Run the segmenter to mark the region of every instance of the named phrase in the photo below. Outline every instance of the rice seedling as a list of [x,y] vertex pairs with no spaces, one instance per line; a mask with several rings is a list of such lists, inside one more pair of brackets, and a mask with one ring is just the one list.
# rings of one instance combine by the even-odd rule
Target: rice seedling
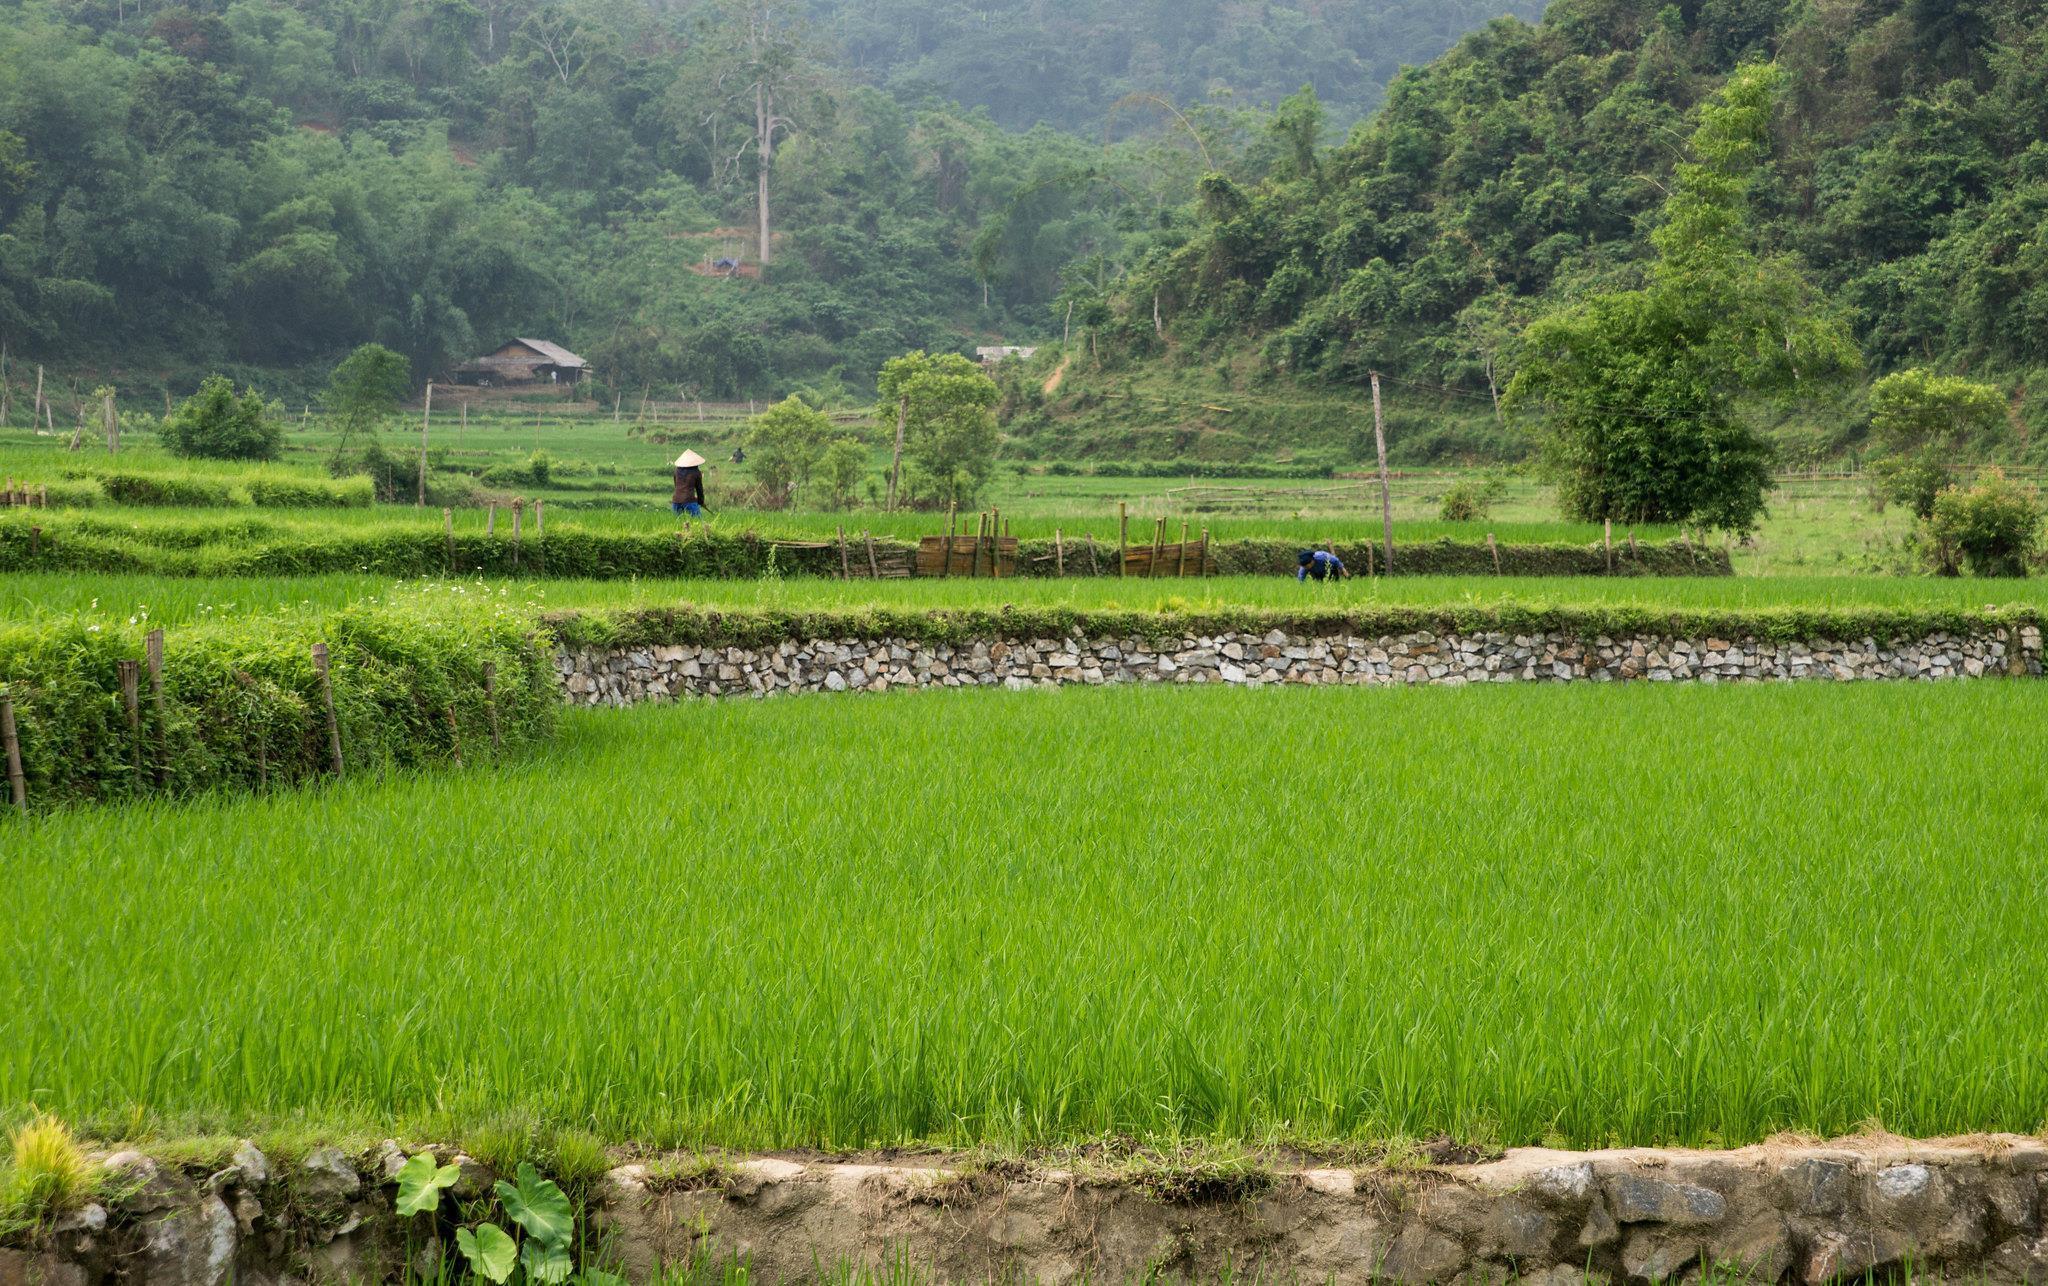
[[[526,1152],[550,1130],[704,1149],[937,1143],[1010,1149],[1123,1135],[1161,1141],[1422,1138],[1586,1144],[1755,1140],[1787,1128],[1834,1134],[1876,1114],[1904,1134],[2039,1128],[2048,1094],[2048,993],[2040,987],[2047,823],[2032,772],[2048,686],[1986,684],[1271,691],[1176,689],[915,695],[649,708],[572,716],[555,746],[492,769],[355,781],[341,789],[76,811],[4,829],[15,932],[0,938],[0,1101],[98,1118],[142,1104],[156,1120],[245,1129],[300,1119],[473,1124]],[[553,1144],[595,1166],[589,1139]]]

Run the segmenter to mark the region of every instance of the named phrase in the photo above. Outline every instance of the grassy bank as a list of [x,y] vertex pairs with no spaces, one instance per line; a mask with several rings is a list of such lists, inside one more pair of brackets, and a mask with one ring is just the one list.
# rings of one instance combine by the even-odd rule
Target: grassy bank
[[864,1146],[914,1139],[1014,1144],[1102,1135],[1356,1138],[1442,1132],[1506,1142],[1741,1142],[1787,1128],[1840,1132],[1873,1117],[1912,1135],[2040,1126],[2048,1091],[2048,994],[2038,987],[2044,818],[2029,774],[2048,687],[1987,683],[1925,686],[1276,692],[1154,690],[701,705],[573,716],[554,747],[503,767],[273,797],[120,807],[32,821],[8,839],[14,931],[0,939],[0,1103],[29,1102],[121,1134],[135,1110],[202,1130],[287,1118],[388,1125],[526,1116],[660,1144]]
[[162,627],[217,618],[304,613],[364,602],[410,602],[417,598],[482,599],[537,611],[579,609],[648,609],[692,604],[721,609],[814,610],[880,608],[910,610],[1047,606],[1089,611],[1213,611],[1226,608],[1371,610],[1384,607],[1495,607],[1511,604],[1575,607],[1636,606],[1677,611],[1801,608],[1822,611],[1885,609],[1965,610],[2048,607],[2040,582],[1910,578],[1795,577],[1557,578],[1415,576],[1305,586],[1288,577],[1226,576],[1188,582],[1094,579],[840,581],[810,577],[775,580],[696,579],[406,580],[355,574],[267,578],[188,578],[109,573],[16,573],[0,579],[0,620],[26,620],[76,614],[105,625],[124,625],[132,618]]

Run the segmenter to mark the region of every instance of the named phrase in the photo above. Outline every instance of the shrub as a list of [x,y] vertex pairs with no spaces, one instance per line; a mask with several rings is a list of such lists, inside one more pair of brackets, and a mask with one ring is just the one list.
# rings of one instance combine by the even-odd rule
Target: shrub
[[815,481],[823,489],[828,505],[834,509],[850,508],[859,485],[867,471],[867,454],[859,443],[851,438],[842,438],[832,443],[825,451],[816,468]]
[[185,401],[163,423],[158,434],[168,450],[179,456],[220,459],[267,460],[276,458],[282,446],[283,428],[260,396],[252,388],[237,398],[232,382],[222,375],[208,376],[197,393]]
[[1952,486],[1937,497],[1927,526],[1936,568],[1944,574],[1955,574],[1959,560],[1977,577],[2024,577],[2037,547],[2042,519],[2033,489],[2006,478],[2001,470],[1989,469],[1980,477],[1978,485],[1966,491]]
[[1440,519],[1449,522],[1467,522],[1484,520],[1505,491],[1504,485],[1497,478],[1488,478],[1483,483],[1467,479],[1458,481],[1443,494],[1440,506]]

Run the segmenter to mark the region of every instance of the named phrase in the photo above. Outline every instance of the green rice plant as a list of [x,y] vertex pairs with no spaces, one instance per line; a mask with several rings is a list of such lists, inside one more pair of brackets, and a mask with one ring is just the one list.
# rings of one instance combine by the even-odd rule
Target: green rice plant
[[583,1129],[606,1141],[699,1149],[1058,1146],[1121,1136],[1175,1150],[1193,1141],[1438,1139],[1589,1144],[1742,1143],[1791,1129],[1835,1135],[1874,1115],[1912,1136],[2039,1128],[2048,1094],[2048,1014],[2038,861],[2048,830],[2034,775],[2048,684],[1989,681],[1932,685],[1508,685],[1446,690],[1141,688],[712,702],[573,714],[544,749],[470,773],[364,777],[340,789],[132,804],[35,818],[6,832],[12,933],[0,936],[0,1105],[36,1100],[74,1120],[145,1104],[155,1120],[258,1130],[281,1119],[351,1122],[371,1137],[519,1117],[521,1159],[542,1160],[548,1129]]

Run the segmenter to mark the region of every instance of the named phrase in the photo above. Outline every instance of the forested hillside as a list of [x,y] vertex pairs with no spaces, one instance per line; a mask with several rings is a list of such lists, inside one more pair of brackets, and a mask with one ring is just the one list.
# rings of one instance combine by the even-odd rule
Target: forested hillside
[[[2012,393],[2019,450],[2040,442],[2048,416],[2028,393],[2048,366],[2048,7],[2032,0],[1556,0],[1538,26],[1499,21],[1394,83],[1387,108],[1332,151],[1301,147],[1254,184],[1214,175],[1204,182],[1187,234],[1161,236],[1123,281],[1088,301],[1092,345],[1104,365],[1162,364],[1206,374],[1224,357],[1272,378],[1359,389],[1372,368],[1418,383],[1447,385],[1484,404],[1514,369],[1518,337],[1531,319],[1562,302],[1642,281],[1649,233],[1683,152],[1689,114],[1742,61],[1775,59],[1783,73],[1771,158],[1752,185],[1750,239],[1759,252],[1792,256],[1847,318],[1872,374],[1919,363],[1997,379]],[[1836,451],[1858,430],[1853,408],[1818,429],[1812,452]]]
[[[1405,65],[1428,62],[1467,32],[1498,16],[1538,17],[1545,0],[1375,0],[1338,4],[1228,0],[1007,0],[812,0],[813,10],[842,45],[850,65],[904,95],[928,94],[988,109],[996,121],[1017,128],[1044,122],[1081,133],[1101,133],[1118,102],[1130,95],[1158,94],[1182,106],[1214,101],[1275,102],[1310,83],[1340,126],[1360,118],[1379,104],[1387,83]],[[1143,124],[1157,108],[1134,102],[1126,107]]]
[[[861,393],[883,360],[906,349],[1045,336],[1069,281],[1107,282],[1123,264],[1130,236],[1183,206],[1212,165],[1251,180],[1268,168],[1263,120],[1248,102],[1316,76],[1345,104],[1365,103],[1399,51],[1431,52],[1479,5],[1354,4],[1342,21],[1307,18],[1283,7],[1191,13],[1166,5],[1120,12],[1089,3],[964,10],[849,3],[806,10],[800,0],[246,0],[0,0],[0,335],[11,356],[134,387],[158,382],[184,393],[209,369],[232,369],[283,392],[315,380],[352,345],[374,339],[407,355],[419,379],[514,334],[548,335],[584,354],[611,388],[715,397]],[[1113,148],[1101,142],[1108,106],[1128,89],[1195,95],[1228,86],[1238,97],[1187,103],[1185,123],[1153,103],[1120,119]],[[764,246],[757,211],[765,155],[771,231]],[[1081,132],[1005,129],[1044,117]],[[1001,119],[953,103],[953,95],[996,106]]]

